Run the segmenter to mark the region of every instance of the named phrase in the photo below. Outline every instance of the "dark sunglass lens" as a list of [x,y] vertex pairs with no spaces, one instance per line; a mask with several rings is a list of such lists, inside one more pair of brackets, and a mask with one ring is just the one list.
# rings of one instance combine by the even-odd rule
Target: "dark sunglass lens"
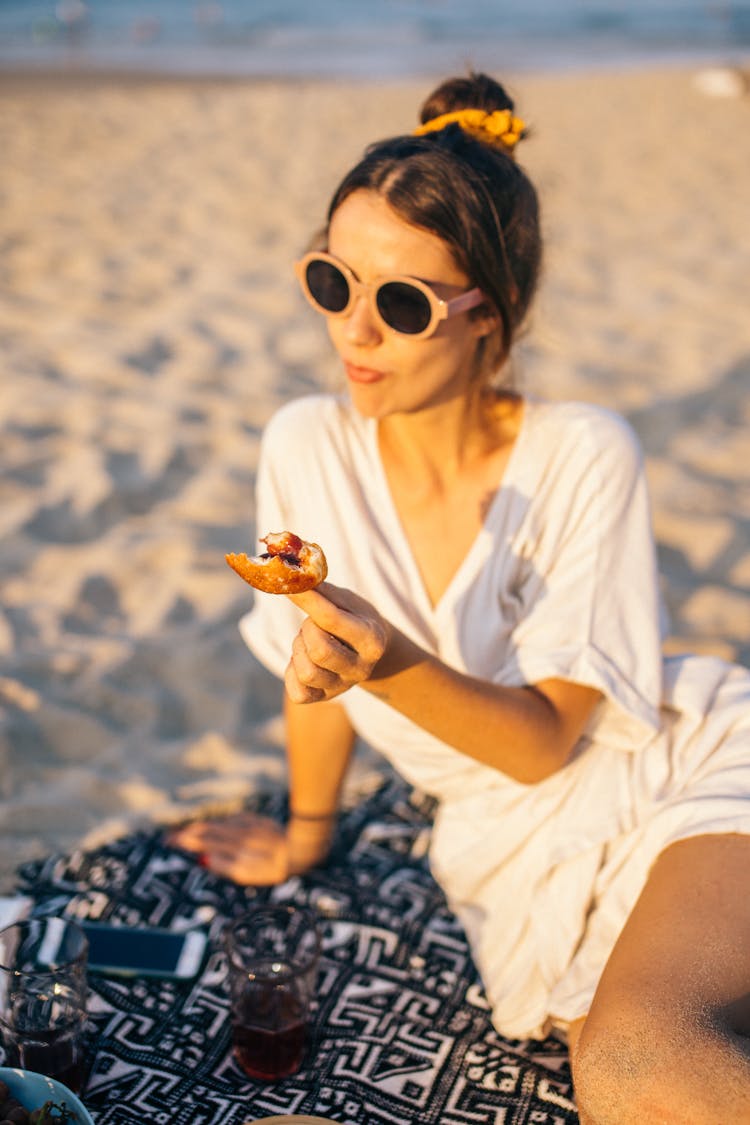
[[432,313],[428,297],[414,286],[404,282],[389,282],[381,286],[377,293],[377,306],[384,321],[393,329],[404,334],[417,334],[424,331],[430,323]]
[[325,310],[332,313],[340,313],[347,307],[349,300],[349,286],[345,275],[333,264],[324,260],[313,260],[307,264],[306,275],[307,284],[310,292],[315,301]]

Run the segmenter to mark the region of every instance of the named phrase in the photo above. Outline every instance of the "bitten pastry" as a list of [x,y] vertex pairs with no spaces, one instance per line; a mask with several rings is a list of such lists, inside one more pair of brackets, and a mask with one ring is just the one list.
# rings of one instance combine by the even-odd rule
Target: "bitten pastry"
[[259,556],[249,556],[243,553],[230,553],[225,556],[227,563],[251,586],[261,591],[274,594],[296,594],[312,589],[325,579],[328,569],[324,552],[318,544],[305,541],[292,532],[285,531],[277,533],[270,533],[260,540],[268,549]]

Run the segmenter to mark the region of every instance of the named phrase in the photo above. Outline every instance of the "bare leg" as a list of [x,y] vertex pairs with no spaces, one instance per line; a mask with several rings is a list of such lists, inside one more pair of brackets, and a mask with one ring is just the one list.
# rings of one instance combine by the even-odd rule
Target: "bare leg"
[[750,947],[750,837],[740,835],[699,836],[673,844],[658,859],[605,968],[588,1017],[572,1026],[571,1058],[581,1125],[736,1125],[750,1122]]
[[578,1043],[587,1017],[585,1016],[571,1022],[567,1031],[567,1043],[571,1062],[575,1055]]

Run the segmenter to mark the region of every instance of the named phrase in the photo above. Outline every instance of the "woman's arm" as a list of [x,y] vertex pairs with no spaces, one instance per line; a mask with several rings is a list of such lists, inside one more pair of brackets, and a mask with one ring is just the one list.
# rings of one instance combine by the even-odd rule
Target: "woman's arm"
[[522,687],[505,687],[457,672],[419,648],[401,634],[393,637],[383,668],[377,666],[370,681],[361,686],[418,723],[438,738],[478,761],[498,769],[522,783],[531,784],[545,779],[565,764],[601,697],[600,692],[588,686],[558,679],[550,679]]
[[285,680],[288,696],[298,704],[329,700],[356,684],[379,698],[455,749],[526,784],[541,781],[565,764],[602,695],[594,688],[559,679],[550,679],[534,685],[513,688],[494,684],[459,672],[440,662],[382,619],[370,604],[346,590],[328,584],[292,599],[308,615],[295,641]]
[[324,702],[315,707],[304,707],[285,698],[290,794],[290,817],[286,827],[267,817],[244,811],[228,817],[192,821],[172,832],[169,839],[174,846],[199,854],[204,865],[214,872],[242,884],[259,886],[279,883],[292,874],[306,870],[326,858],[332,842],[339,794],[354,744],[354,733],[342,706],[334,702]]
[[289,822],[287,827],[288,873],[296,873],[307,869],[327,856],[332,841],[341,787],[350,761],[355,738],[353,729],[344,708],[336,702],[320,702],[315,708],[293,702],[285,693],[285,709],[289,788]]

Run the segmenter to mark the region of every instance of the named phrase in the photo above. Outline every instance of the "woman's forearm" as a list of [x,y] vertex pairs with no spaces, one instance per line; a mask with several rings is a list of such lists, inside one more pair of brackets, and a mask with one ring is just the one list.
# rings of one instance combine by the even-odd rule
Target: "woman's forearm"
[[396,629],[391,631],[386,652],[362,687],[415,722],[441,740],[482,763],[493,767],[524,783],[536,783],[558,770],[568,759],[601,695],[591,687],[552,678],[533,686],[507,687],[484,681],[452,669],[417,646]]
[[312,706],[296,704],[285,695],[285,712],[289,785],[289,820],[287,828],[290,873],[303,871],[325,857],[330,849],[335,827],[340,791],[349,763],[354,743],[354,732],[343,707],[338,702],[322,702]]
[[289,777],[290,811],[311,818],[336,812],[340,790],[348,767],[355,739],[354,731],[342,705],[338,701],[322,702],[313,707],[294,703],[286,695],[284,706]]
[[472,758],[527,784],[540,781],[564,766],[601,697],[595,688],[561,679],[548,679],[528,686],[506,687],[456,671],[418,646],[386,620],[369,603],[351,591],[327,584],[292,599],[307,615],[294,642],[285,682],[288,694],[301,706],[332,699],[356,685],[368,691],[444,742]]

